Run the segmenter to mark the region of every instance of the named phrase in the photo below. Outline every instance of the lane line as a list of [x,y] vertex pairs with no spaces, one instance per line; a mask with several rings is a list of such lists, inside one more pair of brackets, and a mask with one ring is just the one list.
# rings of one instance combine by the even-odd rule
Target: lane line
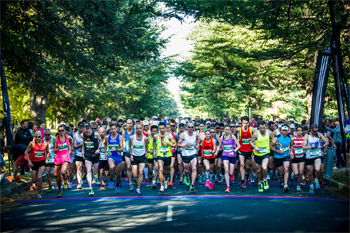
[[15,203],[41,203],[64,202],[89,201],[101,201],[134,200],[177,200],[175,199],[184,200],[207,199],[225,199],[248,200],[299,200],[304,201],[327,202],[331,202],[336,203],[349,204],[349,201],[336,199],[322,198],[301,197],[285,196],[239,196],[229,195],[231,196],[225,195],[193,195],[189,196],[123,196],[101,197],[97,197],[75,198],[67,198],[45,199],[39,200],[35,199],[31,199],[15,200]]
[[173,210],[173,206],[168,205],[170,206],[168,206],[167,217],[167,221],[172,221],[172,217],[173,213],[172,208]]

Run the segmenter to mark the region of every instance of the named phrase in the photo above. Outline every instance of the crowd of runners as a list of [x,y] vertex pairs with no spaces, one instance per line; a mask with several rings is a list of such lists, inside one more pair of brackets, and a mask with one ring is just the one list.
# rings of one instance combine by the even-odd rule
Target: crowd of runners
[[[133,120],[133,118],[89,121],[84,120],[75,125],[60,124],[55,135],[44,123],[28,131],[28,121],[22,121],[20,131],[15,135],[15,145],[5,147],[5,152],[9,152],[14,161],[14,181],[18,180],[18,173],[27,163],[32,174],[32,189],[38,190],[37,198],[42,200],[42,177],[45,172],[49,187],[46,192],[53,192],[54,178],[58,189],[58,197],[62,197],[63,189],[71,189],[73,181],[77,183],[76,189],[83,189],[84,182],[88,182],[88,196],[93,196],[97,183],[100,190],[113,189],[117,193],[128,191],[136,191],[137,195],[141,195],[142,183],[147,183],[154,189],[164,192],[175,183],[186,183],[190,192],[195,191],[197,185],[204,185],[209,190],[221,188],[216,183],[223,182],[227,185],[223,192],[230,192],[232,183],[240,181],[240,188],[245,189],[247,184],[256,182],[258,193],[268,189],[271,176],[279,180],[284,192],[288,192],[291,178],[296,182],[296,189],[299,193],[306,184],[310,194],[321,187],[327,147],[337,147],[328,131],[319,132],[318,126],[314,124],[309,126],[306,121],[299,124],[293,119],[272,121],[266,120],[252,121],[246,116],[240,117],[235,121],[225,115],[221,121],[206,119],[174,118],[166,120],[155,117],[148,119]],[[127,181],[129,185],[122,188],[122,180]]]

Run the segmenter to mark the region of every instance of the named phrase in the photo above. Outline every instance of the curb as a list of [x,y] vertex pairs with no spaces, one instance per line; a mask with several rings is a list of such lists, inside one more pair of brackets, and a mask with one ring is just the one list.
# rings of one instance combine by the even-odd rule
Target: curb
[[7,197],[12,195],[16,193],[25,189],[29,189],[31,184],[31,182],[26,182],[28,183],[23,183],[16,185],[13,186],[6,189],[0,191],[0,196],[3,197]]
[[324,175],[324,179],[328,181],[329,185],[330,186],[338,188],[339,191],[342,190],[349,192],[350,188],[349,186],[344,184],[344,183],[339,182],[329,177],[325,177]]

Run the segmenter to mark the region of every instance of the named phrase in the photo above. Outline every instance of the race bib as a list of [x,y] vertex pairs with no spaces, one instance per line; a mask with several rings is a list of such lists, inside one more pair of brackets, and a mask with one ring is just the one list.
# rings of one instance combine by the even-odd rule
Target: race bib
[[286,147],[281,147],[281,150],[284,151],[288,151],[288,146]]
[[59,151],[67,150],[68,148],[67,143],[63,143],[65,144],[61,144],[61,149],[60,147]]
[[192,145],[190,146],[185,148],[185,150],[190,150],[188,151],[193,150],[194,150],[194,146]]
[[102,160],[106,160],[106,156],[104,147],[100,147],[100,159]]
[[295,148],[295,154],[298,155],[303,154],[303,149],[301,148]]
[[143,149],[143,146],[141,145],[133,145],[133,149],[135,149],[140,150],[138,149]]
[[257,148],[261,150],[257,153],[267,153],[267,148],[265,147],[259,147]]
[[110,152],[113,147],[116,151],[117,150],[119,149],[119,144],[114,144],[116,145],[108,145],[108,148]]
[[42,151],[35,151],[35,152],[34,156],[37,157],[43,157],[44,156],[44,152]]
[[242,144],[245,145],[250,144],[250,139],[242,139]]
[[205,156],[212,156],[212,153],[209,152],[209,150],[205,150],[203,151]]
[[93,148],[94,148],[94,143],[92,141],[89,141],[85,142],[85,147],[90,149]]
[[163,146],[160,147],[160,152],[163,153],[167,153],[169,151],[168,148],[169,147]]
[[316,156],[319,156],[320,155],[319,150],[320,149],[311,149],[310,152],[310,156],[314,156],[312,157]]
[[232,145],[224,145],[224,152],[232,152],[233,150],[233,149]]

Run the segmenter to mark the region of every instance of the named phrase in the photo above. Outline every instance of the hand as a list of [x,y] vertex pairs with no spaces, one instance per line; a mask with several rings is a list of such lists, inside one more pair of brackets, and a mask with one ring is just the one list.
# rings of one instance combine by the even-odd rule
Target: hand
[[278,150],[277,153],[282,154],[286,151],[280,150]]
[[33,165],[32,161],[29,161],[28,164],[30,167],[33,167]]
[[56,148],[60,149],[62,146],[62,144],[60,144],[56,146],[58,147]]
[[71,157],[74,157],[74,153],[75,152],[71,151],[70,152]]
[[188,147],[192,146],[193,145],[189,143],[185,146]]
[[274,145],[281,147],[283,146],[278,142]]
[[162,146],[167,146],[167,144],[164,140],[162,143]]
[[318,146],[317,150],[318,149],[322,149],[324,147],[322,146]]
[[134,157],[132,156],[130,156],[130,160],[133,161],[134,161]]
[[233,156],[235,154],[232,152],[228,154],[231,156]]
[[311,147],[314,148],[315,147],[315,143],[314,145],[313,143]]
[[212,153],[212,150],[209,149],[208,152],[211,153]]
[[100,150],[98,148],[95,152],[95,154],[99,154],[100,152]]
[[47,158],[45,161],[46,164],[49,164],[49,162]]
[[197,151],[199,147],[196,145],[195,148]]
[[333,147],[336,151],[337,147],[336,144],[333,144]]
[[116,151],[116,149],[117,148],[113,147],[112,146],[111,151]]
[[260,149],[256,147],[255,148],[254,150],[257,152],[260,152]]

